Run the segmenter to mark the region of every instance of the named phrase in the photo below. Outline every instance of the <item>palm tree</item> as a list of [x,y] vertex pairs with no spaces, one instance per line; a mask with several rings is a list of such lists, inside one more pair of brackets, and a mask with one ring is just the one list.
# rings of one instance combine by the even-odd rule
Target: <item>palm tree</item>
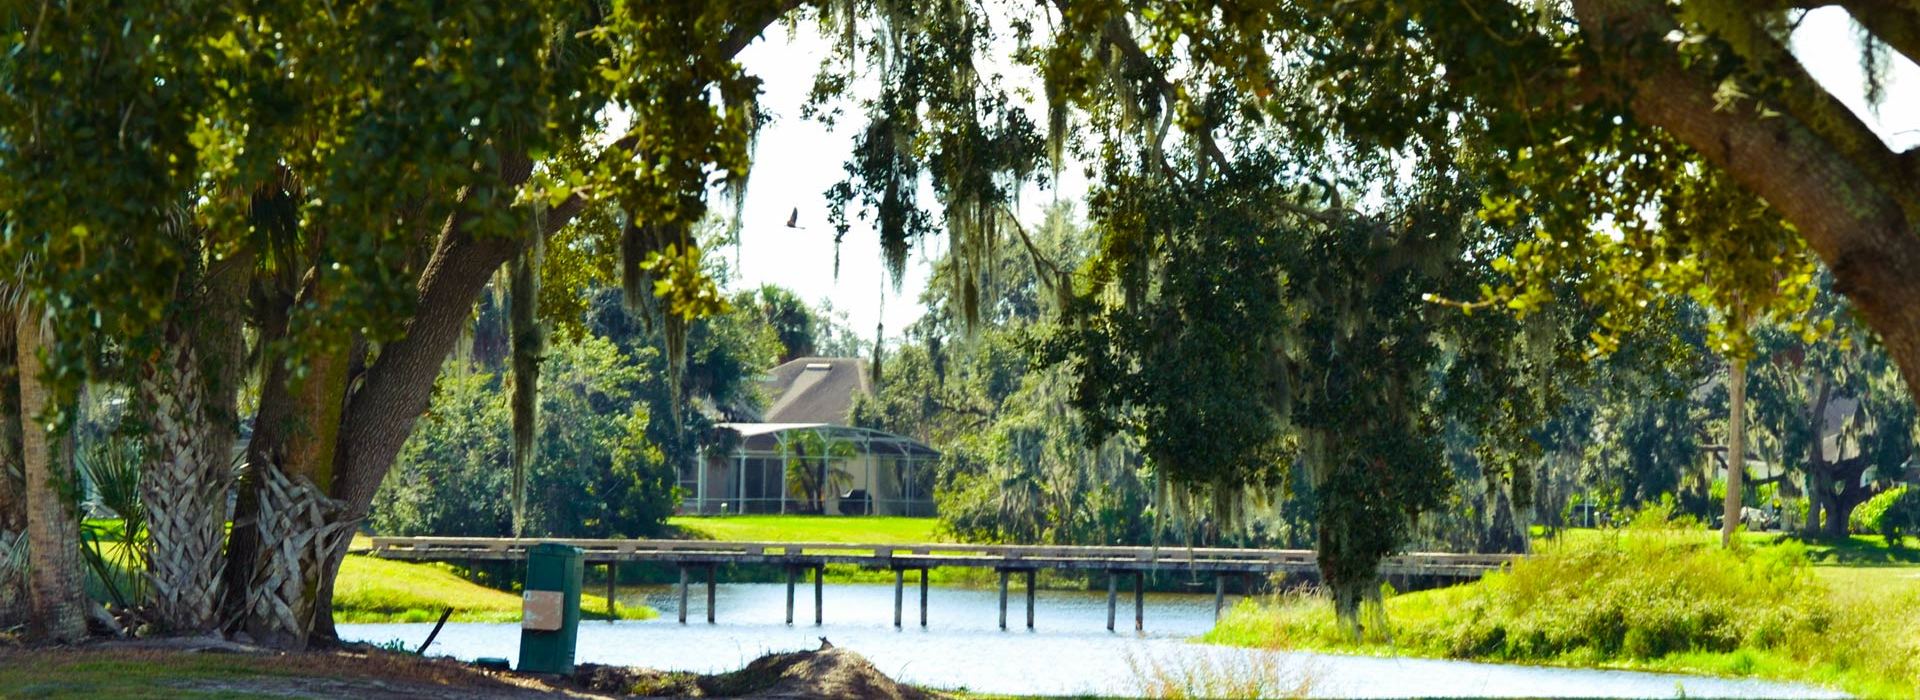
[[21,446],[20,390],[16,365],[17,351],[15,344],[16,323],[12,305],[0,303],[0,629],[13,628],[27,621],[26,552],[26,533],[27,525]]
[[852,447],[846,443],[830,443],[815,433],[800,433],[787,443],[788,461],[785,475],[790,493],[802,498],[812,510],[823,513],[826,490],[846,488],[852,481],[852,475],[844,469],[833,466],[832,461],[852,456]]
[[67,432],[51,429],[42,421],[53,399],[52,388],[44,381],[45,369],[41,363],[46,333],[42,315],[25,306],[15,306],[20,408],[29,552],[30,631],[43,640],[64,643],[79,642],[85,635],[85,599],[79,549],[79,522],[72,500],[62,491],[73,479],[71,439]]

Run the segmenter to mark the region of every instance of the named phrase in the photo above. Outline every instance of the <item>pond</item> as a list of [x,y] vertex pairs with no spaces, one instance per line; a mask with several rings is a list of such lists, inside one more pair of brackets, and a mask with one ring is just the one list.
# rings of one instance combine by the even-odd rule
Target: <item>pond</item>
[[[796,590],[796,625],[784,625],[785,587],[781,584],[723,584],[717,587],[716,624],[705,624],[705,593],[697,582],[691,593],[687,626],[676,622],[677,596],[671,586],[624,588],[622,601],[647,603],[663,613],[650,621],[583,621],[577,661],[701,672],[733,671],[766,652],[818,648],[820,637],[858,652],[895,679],[926,686],[1000,694],[1138,694],[1148,668],[1205,665],[1230,669],[1265,669],[1291,679],[1305,678],[1317,697],[1842,697],[1841,693],[1799,685],[1633,672],[1576,670],[1433,660],[1268,652],[1187,642],[1211,628],[1213,599],[1207,594],[1148,594],[1144,634],[1132,631],[1131,591],[1122,591],[1117,633],[1105,631],[1105,591],[1040,591],[1034,631],[1024,629],[1024,598],[1017,585],[1010,594],[1007,631],[999,631],[997,591],[934,586],[929,597],[929,627],[918,627],[916,588],[908,581],[903,630],[892,627],[894,590],[890,584],[830,584],[825,588],[824,627],[814,627],[811,586]],[[489,656],[514,658],[518,650],[517,624],[452,624],[442,631],[429,653],[467,659]],[[343,638],[376,643],[397,640],[416,647],[428,634],[431,624],[353,624],[339,626]]]

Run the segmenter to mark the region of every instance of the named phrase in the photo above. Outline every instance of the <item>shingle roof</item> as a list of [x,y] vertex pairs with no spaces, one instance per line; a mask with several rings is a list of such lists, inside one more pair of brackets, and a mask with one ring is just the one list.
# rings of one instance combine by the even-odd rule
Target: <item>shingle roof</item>
[[866,361],[858,358],[834,358],[807,357],[795,359],[769,370],[768,382],[763,383],[771,402],[761,421],[769,423],[823,423],[837,425],[850,425],[850,413],[856,394],[871,394]]

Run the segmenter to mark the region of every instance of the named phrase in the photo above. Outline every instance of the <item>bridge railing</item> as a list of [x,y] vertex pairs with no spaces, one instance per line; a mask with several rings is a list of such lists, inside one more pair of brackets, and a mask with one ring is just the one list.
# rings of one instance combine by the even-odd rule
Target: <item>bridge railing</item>
[[[827,542],[750,542],[695,540],[432,537],[374,537],[371,555],[399,559],[519,559],[529,547],[546,541],[581,547],[588,562],[653,561],[672,563],[764,563],[789,565],[847,563],[883,568],[925,568],[931,566],[961,566],[1003,568],[1097,569],[1186,568],[1227,571],[1317,571],[1316,555],[1310,550],[1178,547],[1002,545],[941,543],[891,544]],[[1512,560],[1514,555],[1419,552],[1390,557],[1382,566],[1384,573],[1476,574],[1499,568]]]

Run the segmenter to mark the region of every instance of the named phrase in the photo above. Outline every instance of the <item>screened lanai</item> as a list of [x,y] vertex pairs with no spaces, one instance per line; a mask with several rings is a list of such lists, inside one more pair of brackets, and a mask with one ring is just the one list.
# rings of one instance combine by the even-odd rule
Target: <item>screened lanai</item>
[[[703,455],[700,468],[682,470],[683,512],[706,514],[821,512],[830,515],[876,515],[925,517],[934,515],[933,476],[939,453],[913,439],[877,430],[824,423],[725,423],[718,426],[738,434],[737,446],[728,453]],[[818,490],[817,506],[809,493]]]

